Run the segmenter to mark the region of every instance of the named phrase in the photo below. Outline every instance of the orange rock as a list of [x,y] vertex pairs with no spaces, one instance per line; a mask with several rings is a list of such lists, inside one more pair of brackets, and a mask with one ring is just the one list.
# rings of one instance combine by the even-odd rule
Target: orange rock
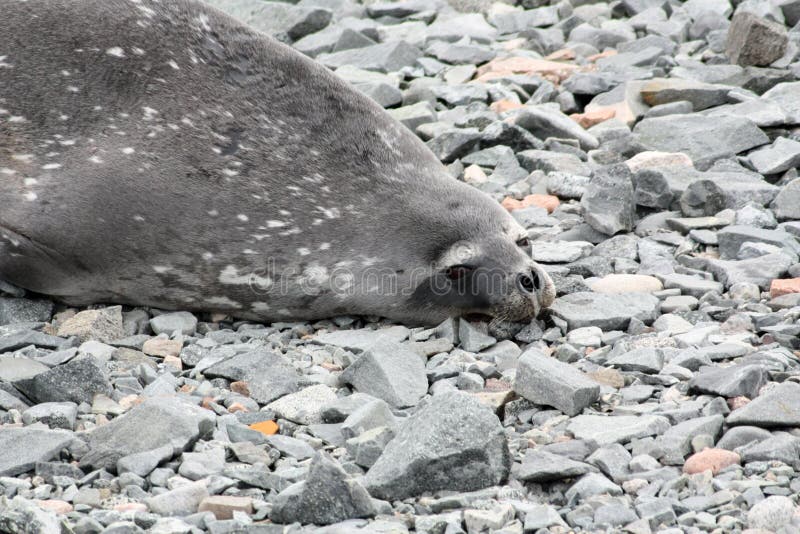
[[597,110],[581,113],[574,113],[569,116],[584,128],[587,129],[595,125],[614,118],[616,114],[615,110],[608,108],[595,109]]
[[552,195],[536,194],[525,196],[521,201],[511,198],[513,197],[506,197],[501,203],[502,206],[509,211],[534,206],[541,207],[547,209],[548,213],[551,213],[559,206],[560,202],[558,198]]
[[47,500],[37,501],[39,507],[47,511],[62,515],[69,513],[73,511],[73,506],[69,503],[62,500],[52,499]]
[[337,372],[343,370],[341,366],[341,365],[336,364],[329,362],[324,362],[320,364],[321,367],[329,371]]
[[248,412],[249,410],[242,404],[237,402],[233,402],[228,408],[228,412],[230,413],[243,412]]
[[490,109],[496,113],[502,113],[507,111],[524,107],[523,104],[507,99],[502,99],[494,102],[490,105]]
[[578,65],[518,56],[492,60],[478,69],[476,81],[486,82],[498,78],[515,74],[525,74],[545,76],[554,78],[556,82],[562,81],[579,69]]
[[182,347],[182,342],[180,341],[161,338],[152,338],[145,342],[142,347],[142,352],[148,355],[161,357],[172,356],[177,356],[180,354]]
[[502,200],[501,205],[508,211],[512,211],[524,207],[521,201],[510,197],[506,197]]
[[183,367],[182,360],[177,356],[166,356],[163,360],[164,365],[180,371],[184,368]]
[[243,381],[235,381],[230,384],[231,391],[243,396],[248,397],[250,396],[250,391],[247,382]]
[[228,520],[233,518],[233,512],[238,511],[249,514],[253,514],[252,498],[248,497],[241,497],[225,495],[215,495],[204,498],[198,508],[199,512],[211,511],[218,520]]
[[253,429],[266,435],[273,435],[278,433],[279,427],[276,422],[271,420],[260,422],[249,425],[249,428]]
[[625,387],[625,380],[623,375],[615,369],[607,368],[601,368],[597,370],[588,372],[587,376],[600,384],[619,389]]
[[784,295],[794,293],[800,293],[800,278],[794,278],[790,279],[773,279],[770,288],[770,297],[775,298]]
[[750,399],[746,397],[742,396],[731,398],[727,400],[728,405],[731,410],[735,410],[743,407],[749,403]]
[[732,451],[721,449],[708,448],[689,457],[684,464],[683,468],[683,472],[687,474],[692,474],[701,473],[710,469],[714,476],[724,468],[733,465],[739,464],[742,461],[740,455]]
[[213,397],[207,396],[202,398],[201,403],[201,407],[205,409],[210,409],[212,404],[214,401]]
[[610,49],[603,52],[589,56],[588,55],[587,60],[591,62],[595,62],[600,59],[616,55],[619,53],[616,50]]

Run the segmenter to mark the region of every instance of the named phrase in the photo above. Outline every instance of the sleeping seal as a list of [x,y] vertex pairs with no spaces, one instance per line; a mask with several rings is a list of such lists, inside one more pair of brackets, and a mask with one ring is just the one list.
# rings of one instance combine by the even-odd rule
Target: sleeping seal
[[264,320],[313,319],[345,314],[378,315],[409,323],[432,323],[453,315],[477,313],[514,320],[534,316],[554,298],[553,281],[531,260],[524,230],[492,199],[451,177],[423,143],[374,103],[312,60],[195,0],[31,0],[3,2],[0,32],[0,279],[74,305],[104,302],[227,313],[242,318]]

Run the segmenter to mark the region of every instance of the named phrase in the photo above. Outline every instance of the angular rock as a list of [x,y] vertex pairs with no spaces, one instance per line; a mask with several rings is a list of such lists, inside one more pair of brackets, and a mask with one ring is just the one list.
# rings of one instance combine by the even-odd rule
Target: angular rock
[[793,180],[783,187],[773,201],[771,207],[777,219],[783,221],[800,219],[800,178]]
[[741,225],[730,225],[717,232],[720,254],[722,260],[736,259],[740,249],[745,242],[764,243],[785,249],[792,254],[800,254],[800,242],[791,234],[783,230],[777,229],[773,230]]
[[666,417],[650,415],[640,416],[626,416],[578,415],[568,423],[567,430],[579,439],[592,439],[602,446],[613,443],[626,443],[635,438],[662,434],[670,428],[670,423]]
[[412,131],[415,131],[416,127],[422,124],[437,121],[437,113],[429,101],[421,101],[417,103],[388,110],[389,115]]
[[593,466],[539,449],[527,451],[519,469],[515,470],[515,475],[518,480],[539,483],[577,477],[595,471]]
[[185,335],[194,335],[197,325],[197,318],[192,314],[188,312],[174,312],[158,315],[150,320],[150,326],[155,334],[164,334],[171,335],[175,332]]
[[259,349],[243,353],[213,365],[205,370],[203,374],[208,377],[221,377],[233,381],[243,381],[247,383],[250,398],[261,404],[267,404],[285,395],[298,391],[299,387],[298,383],[299,375],[293,366],[287,362],[280,353],[263,349]]
[[756,170],[762,174],[776,174],[800,166],[800,142],[783,137],[778,137],[772,145],[760,148],[748,154],[747,158]]
[[51,301],[41,299],[35,300],[24,298],[10,298],[0,297],[0,326],[17,323],[32,322],[46,322],[51,319],[54,305]]
[[0,531],[12,534],[62,534],[61,522],[54,512],[43,509],[39,503],[43,501],[36,501],[17,496],[12,500],[0,506]]
[[728,31],[725,53],[732,63],[744,66],[752,65],[757,66],[765,66],[780,58],[785,52],[788,40],[785,28],[780,24],[767,20],[749,12],[738,11],[734,17]]
[[664,365],[664,355],[663,350],[657,348],[647,347],[643,347],[620,354],[607,360],[606,364],[616,367],[624,371],[634,371],[651,374],[655,374],[660,372]]
[[91,403],[95,394],[109,394],[112,390],[104,369],[91,357],[81,357],[71,360],[65,364],[54,367],[29,379],[19,381],[15,384],[17,388],[30,398],[38,402],[62,402],[69,401],[79,404],[83,402]]
[[323,423],[322,412],[337,398],[334,390],[323,384],[317,384],[284,396],[270,403],[266,407],[280,417],[297,423],[306,425]]
[[729,425],[749,425],[767,428],[789,426],[787,427],[800,426],[800,384],[793,382],[785,382],[774,387],[767,392],[760,395],[743,407],[731,412],[725,421]]
[[703,367],[689,382],[690,389],[697,392],[717,395],[727,398],[742,396],[753,398],[757,396],[760,389],[766,382],[768,377],[761,365],[735,365],[727,367]]
[[589,183],[581,200],[581,208],[585,220],[594,229],[607,235],[613,235],[622,231],[631,231],[633,226],[635,210],[632,174],[626,165],[622,163],[597,169],[592,173]]
[[467,393],[453,392],[436,396],[425,406],[405,421],[397,431],[397,437],[389,443],[381,456],[364,477],[365,485],[370,494],[378,498],[391,500],[402,499],[428,491],[450,490],[457,491],[471,491],[501,483],[509,475],[510,457],[503,426],[491,410]]
[[604,330],[625,330],[632,318],[650,324],[656,317],[659,301],[656,297],[645,293],[605,294],[586,292],[577,292],[557,298],[550,308],[552,313],[557,317],[567,322],[568,328],[573,329],[588,326],[596,326]]
[[108,342],[125,337],[122,322],[122,310],[121,305],[107,308],[81,311],[61,324],[58,329],[58,336],[64,337],[77,336],[82,343],[91,339],[103,342]]
[[29,425],[40,422],[53,429],[60,429],[73,430],[75,426],[78,410],[77,404],[70,402],[45,402],[34,406],[24,411],[22,415],[23,423]]
[[325,66],[335,68],[348,65],[367,70],[372,70],[382,72],[396,72],[404,67],[412,65],[423,54],[420,50],[404,41],[395,41],[359,48],[326,54],[320,54],[316,59]]
[[329,10],[313,7],[296,6],[282,2],[254,0],[239,0],[232,2],[225,0],[210,0],[208,3],[224,11],[259,31],[270,35],[283,42],[291,42],[323,29],[331,21],[333,13]]
[[306,480],[296,483],[283,490],[274,498],[270,519],[277,523],[295,523],[325,525],[342,522],[349,519],[371,517],[376,513],[370,496],[361,484],[349,476],[337,463],[324,453],[317,453],[313,458]]
[[537,404],[551,406],[556,408],[570,416],[578,414],[586,407],[598,400],[600,393],[600,386],[577,369],[554,358],[546,356],[536,348],[529,348],[520,356],[514,383],[514,391],[525,398]]
[[156,514],[164,516],[187,516],[197,512],[200,504],[203,500],[209,497],[206,481],[198,481],[186,484],[161,494],[146,499],[145,501],[150,511]]
[[33,470],[37,462],[46,462],[57,456],[61,450],[68,447],[75,439],[72,433],[67,431],[36,428],[0,428],[0,448],[3,452],[0,456],[0,477],[7,476],[16,476]]
[[590,150],[598,147],[599,143],[596,137],[586,131],[574,121],[556,109],[546,106],[527,106],[514,119],[514,124],[527,130],[540,139],[545,139],[549,137],[572,139],[576,139],[584,150]]
[[415,406],[427,392],[428,383],[424,365],[418,355],[402,344],[381,341],[373,345],[357,360],[350,365],[341,375],[342,381],[352,385],[357,391],[368,394],[383,400],[396,407]]
[[727,96],[730,91],[730,86],[707,84],[701,82],[676,78],[658,78],[645,82],[641,89],[642,98],[648,105],[653,106],[682,101],[690,101],[695,112],[727,103]]

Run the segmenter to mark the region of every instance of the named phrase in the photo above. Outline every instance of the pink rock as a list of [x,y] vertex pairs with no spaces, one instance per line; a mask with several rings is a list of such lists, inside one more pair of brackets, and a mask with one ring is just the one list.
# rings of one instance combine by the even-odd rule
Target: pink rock
[[687,474],[694,474],[703,472],[709,470],[715,475],[724,468],[733,465],[738,465],[741,461],[740,455],[734,452],[723,449],[708,448],[689,457],[684,464],[683,468],[683,472]]

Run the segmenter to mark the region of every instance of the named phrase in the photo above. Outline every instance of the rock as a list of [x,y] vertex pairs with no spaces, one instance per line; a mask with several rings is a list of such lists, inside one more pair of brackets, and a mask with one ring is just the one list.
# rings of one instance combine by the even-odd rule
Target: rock
[[77,404],[70,402],[45,402],[34,406],[25,410],[22,414],[22,420],[25,425],[29,425],[40,422],[53,429],[60,429],[73,430],[75,426],[78,410]]
[[574,478],[596,470],[593,466],[542,450],[529,450],[526,453],[521,465],[515,472],[516,478],[520,481],[541,483],[570,478]]
[[800,384],[793,382],[784,382],[757,397],[745,406],[731,412],[725,421],[729,425],[752,425],[760,427],[800,426]]
[[650,106],[654,106],[681,101],[690,101],[695,112],[727,103],[727,97],[730,90],[729,86],[708,84],[691,80],[686,80],[678,78],[658,78],[645,82],[641,88],[641,94],[644,101]]
[[771,207],[777,219],[782,221],[787,220],[795,220],[800,219],[800,177],[790,182],[782,188],[773,201]]
[[242,497],[227,495],[215,495],[206,497],[202,500],[198,507],[198,512],[212,512],[217,520],[223,520],[232,519],[234,512],[241,512],[249,515],[253,513],[253,499],[250,497]]
[[356,390],[384,400],[393,406],[400,407],[415,406],[427,392],[428,383],[424,365],[418,355],[401,344],[383,341],[373,345],[357,360],[342,373],[341,378],[344,382],[353,385]]
[[574,503],[582,501],[592,496],[605,494],[612,495],[621,495],[623,492],[621,488],[607,479],[605,476],[597,473],[589,473],[581,478],[566,491],[564,495],[568,501]]
[[210,4],[224,11],[259,31],[270,35],[283,42],[291,42],[323,29],[331,21],[333,13],[329,10],[313,7],[296,6],[280,2],[253,0],[239,0],[235,2],[230,2],[223,0],[210,0]]
[[133,453],[125,456],[119,459],[116,464],[117,474],[121,474],[129,472],[141,477],[146,477],[160,464],[172,458],[174,452],[172,444],[167,444],[155,449]]
[[121,458],[136,453],[148,451],[169,445],[177,452],[185,449],[201,435],[201,425],[212,425],[215,419],[214,413],[191,404],[177,397],[153,397],[145,400],[125,414],[102,426],[96,428],[88,434],[89,452],[81,458],[81,467],[114,469]]
[[306,425],[323,423],[322,412],[337,398],[335,392],[329,387],[323,384],[319,384],[304,388],[297,392],[286,395],[270,403],[265,406],[279,417],[298,423]]
[[45,372],[38,374],[32,378],[19,381],[15,384],[17,388],[30,398],[38,402],[62,402],[69,401],[79,404],[83,402],[91,403],[95,394],[110,394],[111,386],[104,370],[90,357],[81,357],[71,360],[65,364],[56,366]]
[[680,197],[680,207],[683,214],[688,217],[697,217],[712,216],[726,208],[727,202],[727,198],[724,190],[714,182],[710,180],[698,180],[688,185],[688,186]]
[[529,507],[525,516],[524,525],[524,532],[536,532],[542,529],[546,529],[552,526],[568,529],[568,526],[561,517],[557,510],[552,506],[545,504],[533,504]]
[[716,260],[711,259],[706,261],[705,270],[710,272],[728,288],[736,284],[747,283],[756,285],[766,290],[774,279],[782,277],[795,262],[795,258],[782,252],[780,253],[769,253],[759,257],[745,260],[734,261]]
[[155,334],[164,334],[171,335],[175,332],[184,335],[194,335],[197,325],[197,318],[192,314],[188,312],[175,312],[159,315],[150,319],[150,326]]
[[654,296],[642,293],[611,294],[613,295],[585,292],[577,292],[557,298],[550,309],[553,314],[567,323],[569,329],[591,326],[596,326],[604,330],[625,330],[632,319],[636,319],[645,323],[650,323],[655,319],[659,303],[658,299]]
[[800,122],[800,98],[797,97],[797,91],[800,87],[800,82],[785,82],[776,85],[764,93],[761,98],[763,100],[777,104],[786,117],[785,123],[790,124],[795,124]]
[[599,415],[577,415],[568,424],[566,429],[579,439],[592,439],[602,446],[613,443],[626,443],[632,439],[661,434],[670,428],[669,422],[665,417],[652,415],[640,416],[616,416],[610,417]]
[[533,403],[555,407],[570,416],[580,413],[583,409],[598,400],[600,393],[600,386],[571,365],[561,362],[554,358],[546,356],[536,348],[530,348],[520,356],[513,390]]
[[649,150],[672,152],[681,152],[687,154],[698,167],[704,167],[719,159],[731,156],[767,143],[769,139],[753,122],[745,118],[731,116],[715,117],[705,117],[693,114],[687,114],[644,119],[636,125],[633,131],[635,139]]
[[0,357],[0,381],[4,382],[13,383],[30,379],[49,370],[47,366],[35,360],[22,357]]
[[481,135],[477,128],[452,128],[444,131],[426,143],[428,147],[443,163],[449,163],[477,149],[481,138]]
[[62,449],[69,447],[75,438],[71,432],[38,428],[16,428],[0,427],[0,450],[5,451],[0,456],[0,476],[16,476],[33,470],[37,462],[46,462],[57,456]]
[[502,527],[514,519],[515,515],[515,508],[510,504],[504,503],[496,506],[490,509],[478,510],[466,510],[464,513],[464,522],[467,528],[467,532],[492,532],[502,530]]
[[394,431],[386,427],[377,427],[363,432],[356,437],[351,438],[346,441],[346,447],[348,454],[356,464],[367,469],[374,465],[384,450],[386,446],[394,437]]
[[393,500],[406,498],[427,491],[451,490],[456,491],[472,491],[503,482],[509,474],[510,457],[503,427],[492,411],[467,393],[453,392],[434,396],[430,402],[405,421],[397,431],[397,437],[389,443],[381,456],[365,475],[365,485],[370,494],[378,498]]
[[665,289],[670,289],[675,288],[680,289],[681,293],[698,298],[710,292],[723,293],[723,285],[718,282],[689,275],[674,273],[663,277],[663,281]]
[[61,522],[54,512],[45,510],[35,501],[26,499],[21,496],[18,496],[0,506],[0,531],[12,534],[58,534],[62,533]]
[[536,241],[532,248],[532,258],[536,261],[542,263],[567,263],[575,261],[586,256],[592,251],[593,244],[583,241]]
[[303,440],[279,434],[267,436],[266,440],[273,448],[279,451],[282,455],[300,460],[305,460],[312,457],[315,452],[311,446]]
[[759,66],[765,66],[780,58],[785,52],[788,40],[785,28],[780,24],[765,19],[748,12],[737,12],[729,28],[725,52],[732,62],[744,66],[752,65]]
[[734,259],[738,257],[739,250],[744,243],[748,242],[769,244],[785,249],[791,254],[800,254],[800,242],[791,234],[783,230],[777,229],[773,230],[740,225],[730,225],[717,232],[720,253],[720,257],[724,260]]
[[197,512],[200,504],[205,499],[209,497],[207,486],[205,481],[198,481],[185,484],[169,491],[145,499],[145,502],[151,512],[157,514],[165,516],[187,516]]
[[760,389],[768,379],[761,365],[735,365],[728,367],[704,367],[689,381],[689,389],[702,393],[717,395],[728,398],[743,396],[750,398],[756,397]]
[[692,440],[699,435],[708,435],[715,441],[722,428],[724,417],[719,414],[702,417],[697,417],[680,422],[668,429],[661,435],[656,438],[655,445],[661,452],[661,463],[668,465],[683,465],[685,456],[692,451]]
[[0,326],[17,323],[34,322],[46,322],[51,319],[53,310],[53,303],[48,300],[35,300],[24,298],[10,298],[0,297]]
[[754,529],[762,529],[767,531],[776,532],[782,529],[782,527],[788,527],[797,513],[797,508],[794,503],[790,498],[783,496],[775,495],[767,498],[762,501],[755,504],[747,513],[747,523],[749,528]]
[[389,42],[331,53],[321,54],[315,58],[326,67],[337,68],[347,65],[357,67],[362,69],[383,72],[396,72],[404,67],[412,65],[423,54],[420,50],[406,42],[402,41]]
[[124,337],[121,305],[107,308],[81,311],[61,324],[58,329],[58,336],[64,337],[77,336],[82,343],[91,339],[103,342],[109,342]]
[[645,347],[622,353],[607,360],[606,364],[619,368],[623,371],[632,372],[640,372],[650,374],[655,374],[660,372],[664,365],[664,354],[661,349],[649,347]]
[[800,278],[793,278],[789,279],[779,279],[773,280],[770,286],[770,297],[774,299],[781,296],[789,294],[800,293]]
[[477,329],[467,320],[461,318],[459,321],[459,343],[462,349],[471,352],[479,352],[486,348],[490,347],[498,341],[495,338],[484,333]]
[[762,174],[776,174],[800,166],[800,142],[790,139],[782,137],[778,137],[772,145],[760,148],[748,154],[747,158],[756,170],[758,172]]
[[429,101],[423,101],[409,105],[387,110],[390,115],[405,126],[411,131],[415,131],[419,125],[431,122],[435,122],[437,118],[437,113]]
[[650,293],[663,290],[662,282],[657,278],[645,275],[627,274],[609,274],[590,283],[590,287],[593,292],[608,294],[633,293],[641,292]]
[[148,355],[160,357],[179,356],[183,345],[181,341],[159,338],[153,338],[146,341],[142,346],[142,352]]
[[261,404],[267,404],[285,395],[298,391],[299,387],[298,383],[299,375],[293,366],[288,363],[282,355],[276,352],[263,349],[259,349],[239,354],[208,367],[202,374],[210,378],[221,377],[233,381],[243,381],[247,383],[250,398]]
[[608,235],[613,235],[622,231],[630,231],[633,227],[635,208],[633,194],[632,174],[624,163],[595,169],[590,177],[590,181],[581,200],[581,209],[585,220],[593,229]]
[[548,106],[526,106],[514,119],[514,124],[527,130],[540,139],[545,139],[549,137],[559,138],[576,139],[584,150],[596,149],[599,144],[596,138],[587,132],[573,120],[556,109]]
[[697,474],[710,470],[715,477],[722,469],[732,465],[738,465],[741,461],[740,455],[732,451],[721,449],[710,449],[706,449],[691,456],[685,461],[683,468],[683,472],[687,474]]

